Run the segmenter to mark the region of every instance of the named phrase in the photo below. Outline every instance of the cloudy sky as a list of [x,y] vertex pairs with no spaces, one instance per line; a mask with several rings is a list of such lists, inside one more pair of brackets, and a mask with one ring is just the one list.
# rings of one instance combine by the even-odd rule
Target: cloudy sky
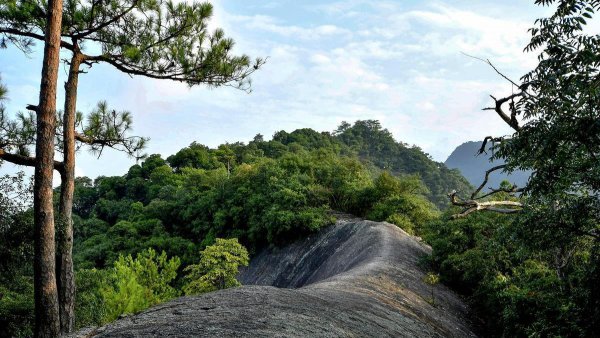
[[[236,52],[268,58],[267,64],[253,76],[253,92],[249,94],[230,88],[210,89],[123,75],[109,66],[97,65],[80,78],[78,109],[89,112],[99,100],[107,100],[112,108],[133,112],[135,134],[151,137],[147,153],[161,153],[165,157],[195,141],[214,147],[223,142],[250,141],[258,132],[268,137],[280,129],[291,131],[298,128],[312,128],[319,131],[332,131],[343,121],[351,122],[361,119],[378,119],[400,141],[419,146],[435,160],[443,162],[455,147],[466,141],[482,139],[485,135],[510,133],[499,118],[480,109],[490,103],[489,94],[505,95],[513,90],[491,68],[465,54],[489,59],[508,76],[516,79],[535,65],[535,55],[521,52],[528,41],[527,30],[536,18],[549,12],[524,0],[484,1],[463,0],[447,1],[412,0],[396,1],[352,0],[343,1],[247,0],[213,1],[215,11],[212,25],[224,28],[225,32],[236,40]],[[22,111],[27,103],[37,103],[42,56],[40,47],[26,57],[17,48],[0,49],[0,73],[9,90],[8,112]],[[135,162],[120,153],[107,151],[100,160],[84,152],[78,158],[77,175],[122,175]],[[60,84],[65,82],[66,68],[62,66]],[[5,164],[0,172],[15,170]],[[61,92],[57,100],[62,107],[63,96]]]

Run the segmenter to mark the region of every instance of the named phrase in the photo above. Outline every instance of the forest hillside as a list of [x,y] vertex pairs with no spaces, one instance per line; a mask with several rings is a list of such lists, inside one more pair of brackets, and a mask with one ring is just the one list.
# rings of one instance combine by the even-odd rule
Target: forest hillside
[[[426,223],[437,218],[441,208],[448,204],[446,190],[468,189],[469,185],[459,173],[433,161],[419,149],[394,140],[391,134],[376,121],[358,121],[352,125],[344,123],[334,132],[319,132],[309,129],[275,133],[272,140],[266,142],[260,134],[247,144],[241,142],[225,144],[213,149],[194,143],[165,158],[157,154],[148,156],[121,176],[90,178],[76,177],[73,208],[74,228],[74,245],[73,254],[78,285],[78,327],[110,321],[123,313],[135,312],[181,293],[186,288],[185,268],[198,262],[202,252],[219,238],[235,238],[248,249],[251,256],[265,248],[285,245],[335,223],[334,210],[377,221],[392,222],[411,234],[420,234]],[[33,232],[31,210],[15,208],[15,212],[4,219],[3,235],[2,290],[11,296],[0,300],[0,310],[7,314],[4,320],[6,335],[20,335],[29,332],[32,318],[31,267]],[[118,265],[135,276],[137,263],[165,273],[159,293],[148,302],[118,305],[117,300],[135,296],[129,284],[118,286],[131,278],[140,284],[140,278],[121,274],[115,270]],[[9,179],[7,185],[20,180],[16,194],[27,195],[26,186],[22,176]],[[60,187],[54,191],[56,204],[60,195]]]

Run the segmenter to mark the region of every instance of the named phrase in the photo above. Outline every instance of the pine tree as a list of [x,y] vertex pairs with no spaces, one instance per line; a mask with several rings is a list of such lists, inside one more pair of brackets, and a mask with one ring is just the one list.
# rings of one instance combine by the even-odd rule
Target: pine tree
[[216,243],[207,247],[201,253],[202,256],[198,264],[189,266],[184,270],[189,272],[186,278],[188,282],[184,287],[184,292],[188,295],[198,294],[237,286],[241,285],[236,278],[239,266],[247,266],[249,262],[248,253],[245,247],[240,244],[236,238],[228,239],[217,238]]
[[37,114],[36,141],[36,153],[34,187],[34,282],[35,304],[35,337],[57,337],[60,330],[59,306],[55,270],[55,228],[53,212],[53,191],[52,187],[54,156],[54,144],[56,101],[61,33],[62,9],[63,5],[62,0],[49,0],[47,9],[44,50],[39,100],[39,104],[35,109]]
[[[249,76],[263,64],[264,60],[258,59],[253,62],[246,55],[232,56],[233,40],[226,38],[222,30],[208,31],[207,23],[212,15],[212,7],[209,3],[175,4],[171,1],[137,0],[121,0],[93,1],[67,1],[63,18],[61,47],[73,53],[69,62],[69,74],[65,89],[65,107],[62,122],[62,150],[65,158],[59,166],[61,175],[61,194],[59,210],[58,245],[59,251],[57,256],[61,310],[61,332],[70,332],[73,323],[74,285],[72,258],[72,223],[71,214],[73,199],[76,140],[87,144],[100,151],[106,146],[113,147],[123,146],[130,155],[139,149],[143,143],[127,142],[102,135],[86,135],[75,132],[78,77],[83,72],[81,67],[91,67],[98,62],[106,63],[127,74],[184,82],[191,86],[203,84],[213,87],[225,85],[248,91],[250,87]],[[43,1],[22,0],[18,1],[0,1],[0,33],[4,33],[0,46],[10,42],[29,53],[35,41],[44,39],[40,24],[46,5]],[[83,46],[87,43],[100,44],[102,51],[100,55],[87,54]],[[0,149],[0,157],[10,162],[15,159],[14,155]],[[19,158],[17,164],[24,164],[24,159]],[[36,159],[26,158],[29,163]]]

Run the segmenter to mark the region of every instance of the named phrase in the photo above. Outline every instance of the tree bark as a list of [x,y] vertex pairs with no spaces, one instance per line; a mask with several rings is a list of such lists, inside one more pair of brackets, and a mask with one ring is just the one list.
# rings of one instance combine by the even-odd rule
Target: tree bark
[[61,187],[57,233],[57,252],[56,263],[58,287],[60,304],[60,326],[62,335],[73,330],[75,294],[76,290],[72,255],[73,243],[73,229],[72,212],[74,191],[75,167],[75,126],[77,91],[79,70],[83,57],[78,49],[77,42],[73,42],[75,47],[71,61],[68,79],[65,85],[65,101],[63,121],[63,150],[64,156],[63,160],[64,166],[61,175]]
[[53,191],[52,186],[54,162],[54,139],[56,123],[55,113],[56,107],[56,97],[61,39],[62,11],[62,0],[50,0],[48,3],[44,55],[41,78],[39,103],[37,113],[36,158],[34,188],[34,219],[35,231],[34,282],[35,310],[35,337],[57,337],[59,333],[59,309],[55,270],[55,242],[53,206]]

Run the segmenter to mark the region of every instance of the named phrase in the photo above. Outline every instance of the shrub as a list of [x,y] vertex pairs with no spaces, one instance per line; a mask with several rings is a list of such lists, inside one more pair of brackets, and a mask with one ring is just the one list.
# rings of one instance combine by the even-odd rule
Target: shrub
[[237,286],[241,285],[236,278],[239,266],[247,266],[249,262],[248,253],[246,249],[240,244],[236,238],[230,239],[225,239],[217,238],[215,244],[207,247],[201,253],[201,257],[200,262],[196,265],[190,265],[184,271],[190,272],[185,278],[189,281],[184,287],[184,291],[187,295],[198,294]]
[[180,259],[176,257],[168,259],[165,252],[158,256],[153,249],[148,249],[137,255],[135,261],[131,255],[121,257],[114,263],[114,267],[109,276],[107,283],[101,287],[101,293],[106,305],[106,321],[111,321],[123,314],[136,313],[156,304],[160,303],[178,296],[178,291],[169,284],[177,277],[177,270],[180,265]]

